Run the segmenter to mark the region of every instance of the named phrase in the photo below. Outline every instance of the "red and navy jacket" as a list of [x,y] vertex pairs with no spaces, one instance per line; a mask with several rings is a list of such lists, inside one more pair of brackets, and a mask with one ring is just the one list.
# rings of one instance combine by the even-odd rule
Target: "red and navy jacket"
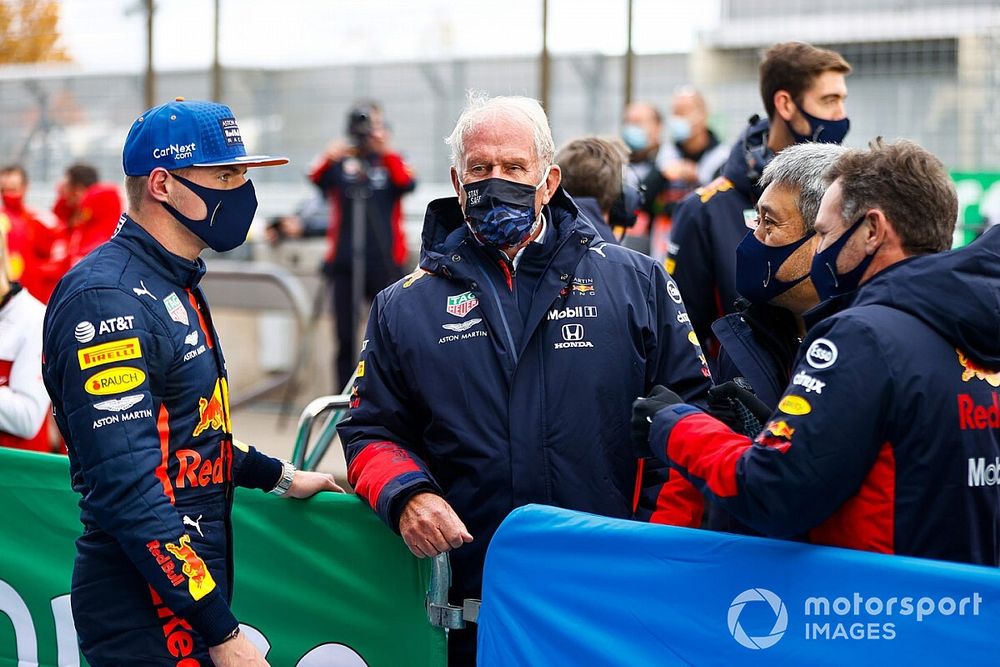
[[102,651],[97,642],[132,628],[156,605],[168,608],[209,645],[218,643],[238,625],[229,607],[232,571],[230,512],[234,484],[271,490],[281,475],[281,462],[232,439],[225,360],[199,282],[206,268],[202,260],[192,261],[171,254],[137,223],[123,214],[117,235],[83,259],[59,282],[46,311],[43,338],[43,375],[59,429],[67,444],[73,488],[79,492],[84,534],[78,541],[72,594],[76,625],[84,651]]
[[[475,540],[452,553],[456,587],[466,595],[478,591],[485,549],[495,529],[511,510],[529,503],[541,503],[623,518],[653,511],[665,479],[652,474],[641,480],[629,438],[631,401],[658,383],[668,385],[688,400],[701,401],[709,386],[708,370],[686,319],[680,295],[662,268],[647,256],[601,240],[560,188],[544,212],[549,253],[532,291],[522,290],[526,259],[515,272],[495,250],[479,245],[466,227],[456,197],[430,203],[423,233],[422,270],[380,292],[374,303],[360,357],[350,418],[337,427],[346,452],[349,479],[358,494],[395,530],[405,502],[420,490],[441,493],[468,527]],[[636,509],[645,488],[644,508]]]
[[667,266],[683,297],[695,332],[711,359],[718,356],[718,344],[712,333],[712,325],[718,318],[735,311],[735,303],[739,296],[736,290],[736,249],[747,233],[745,216],[755,214],[745,146],[756,146],[766,141],[769,123],[764,119],[749,127],[734,144],[721,176],[690,194],[677,205],[673,216]]
[[650,439],[654,452],[742,522],[768,536],[787,537],[805,533],[818,544],[1000,566],[1000,233],[999,229],[961,250],[905,260],[879,273],[846,301],[850,306],[813,325],[799,355],[792,379],[765,429],[752,442],[694,407],[679,404],[659,411],[653,422]]
[[407,249],[403,228],[402,196],[417,187],[410,168],[396,152],[356,157],[352,156],[335,161],[322,157],[312,168],[309,178],[323,193],[330,203],[331,219],[327,234],[329,244],[326,259],[332,269],[350,270],[351,260],[353,207],[352,188],[364,188],[370,196],[365,197],[366,256],[369,272],[399,276],[398,269],[406,261]]

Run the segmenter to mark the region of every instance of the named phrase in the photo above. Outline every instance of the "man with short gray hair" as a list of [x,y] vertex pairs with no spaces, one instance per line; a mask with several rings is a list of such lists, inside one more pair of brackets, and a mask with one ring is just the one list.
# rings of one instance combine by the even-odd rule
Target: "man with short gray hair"
[[[473,97],[448,141],[454,154],[451,178],[457,197],[432,201],[426,213],[420,270],[380,293],[373,306],[355,381],[350,419],[338,426],[353,488],[404,541],[414,554],[423,558],[452,550],[453,599],[479,596],[486,546],[508,512],[527,503],[540,503],[622,518],[647,518],[654,512],[684,511],[658,503],[667,471],[633,455],[628,440],[631,400],[662,382],[690,400],[701,401],[709,385],[708,371],[687,319],[678,291],[662,268],[645,255],[602,241],[561,187],[548,120],[537,101],[525,97]],[[450,637],[450,665],[474,663],[475,644],[472,632],[456,632]]]
[[774,408],[790,378],[790,371],[806,328],[801,315],[820,302],[808,273],[816,245],[814,226],[821,199],[827,188],[825,173],[846,149],[838,144],[806,143],[791,146],[779,153],[765,169],[760,182],[763,192],[756,206],[756,216],[747,222],[748,232],[736,250],[736,285],[741,298],[737,303],[737,312],[723,317],[712,324],[712,331],[720,343],[719,367],[715,379],[719,384],[738,377],[746,378],[758,397],[770,408]]

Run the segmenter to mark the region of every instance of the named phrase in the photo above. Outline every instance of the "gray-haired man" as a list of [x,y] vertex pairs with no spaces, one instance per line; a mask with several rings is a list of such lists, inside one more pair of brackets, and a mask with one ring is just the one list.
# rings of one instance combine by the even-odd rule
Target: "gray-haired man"
[[[602,241],[561,187],[548,120],[537,101],[519,97],[472,98],[449,140],[453,154],[451,177],[457,196],[430,203],[425,220],[419,272],[379,293],[373,306],[357,374],[350,419],[338,428],[347,455],[349,479],[358,493],[419,557],[453,550],[453,598],[478,596],[486,547],[503,518],[517,506],[540,503],[622,518],[672,511],[659,503],[666,471],[634,457],[628,442],[632,399],[661,382],[691,400],[700,401],[708,387],[708,375],[677,290],[662,268],[647,256]],[[474,634],[452,634],[449,665],[470,664],[474,659]]]

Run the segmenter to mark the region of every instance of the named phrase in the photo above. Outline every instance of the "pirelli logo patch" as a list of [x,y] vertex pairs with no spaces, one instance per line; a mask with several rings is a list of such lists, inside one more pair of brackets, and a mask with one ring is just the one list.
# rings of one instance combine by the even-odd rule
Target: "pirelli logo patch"
[[79,368],[83,370],[103,365],[142,357],[141,346],[138,338],[134,337],[92,346],[78,350]]

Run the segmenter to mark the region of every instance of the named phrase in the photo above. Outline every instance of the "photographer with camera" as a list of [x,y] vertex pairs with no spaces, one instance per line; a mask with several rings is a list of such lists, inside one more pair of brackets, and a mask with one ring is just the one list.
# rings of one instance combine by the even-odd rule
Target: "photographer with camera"
[[355,339],[364,300],[372,300],[381,289],[402,277],[407,251],[402,226],[401,196],[413,190],[416,184],[412,171],[399,154],[392,151],[381,108],[375,103],[367,102],[355,106],[348,115],[347,129],[348,141],[334,141],[318,159],[309,177],[329,201],[332,216],[328,231],[329,247],[324,263],[324,272],[333,287],[332,301],[338,344],[335,366],[335,388],[343,387],[351,377],[359,347]]

